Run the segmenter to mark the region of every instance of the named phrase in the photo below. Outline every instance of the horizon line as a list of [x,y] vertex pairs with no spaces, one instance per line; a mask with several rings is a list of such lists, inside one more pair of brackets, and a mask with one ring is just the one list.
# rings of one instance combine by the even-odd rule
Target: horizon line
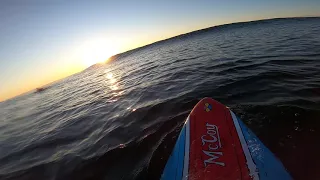
[[[289,19],[310,18],[320,18],[320,16],[311,15],[309,16],[302,16],[282,17],[268,18],[264,19],[260,19],[244,21],[237,21],[229,23],[223,24],[214,25],[200,29],[198,29],[184,33],[180,34],[164,39],[153,42],[152,43],[141,46],[121,52],[117,54],[110,56],[107,60],[106,59],[104,64],[108,63],[112,63],[115,60],[117,60],[118,56],[124,55],[131,52],[134,52],[147,47],[170,40],[180,37],[186,36],[191,34],[194,33],[212,29],[213,28],[217,28],[225,26],[239,24],[243,23],[247,23],[263,21],[278,20]],[[90,66],[72,74],[59,79],[54,80],[40,86],[41,87],[56,83],[64,79],[74,75],[78,73],[80,73],[95,65],[100,64],[98,63],[97,63]],[[26,94],[32,91],[36,88],[35,86],[35,88],[12,97],[6,99],[0,100],[0,103],[3,103],[7,101],[18,97]]]
[[[304,16],[280,17],[271,18],[261,19],[252,20],[244,21],[237,21],[229,23],[223,24],[214,25],[207,27],[201,28],[203,29],[198,29],[186,32],[186,33],[179,34],[171,37],[153,42],[152,43],[141,46],[125,51],[119,53],[111,56],[112,57],[108,58],[112,60],[109,62],[113,61],[113,58],[117,58],[115,57],[132,51],[134,51],[149,46],[162,42],[176,38],[181,36],[188,35],[192,33],[198,32],[211,29],[212,28],[217,28],[223,26],[233,25],[237,24],[246,23],[256,22],[263,21],[277,20],[286,19],[290,19],[309,18],[320,18],[320,14],[319,16],[309,15],[311,16]],[[86,67],[84,70],[87,69]],[[96,64],[98,64],[97,62]]]

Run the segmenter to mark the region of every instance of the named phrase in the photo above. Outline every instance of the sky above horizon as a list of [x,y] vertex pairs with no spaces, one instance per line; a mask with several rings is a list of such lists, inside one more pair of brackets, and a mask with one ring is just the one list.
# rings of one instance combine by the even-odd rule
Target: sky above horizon
[[54,0],[50,1],[34,0],[1,0],[0,6],[0,101],[2,101],[78,72],[95,63],[107,60],[111,56],[132,49],[177,35],[212,26],[235,22],[282,17],[315,16],[320,16],[320,0],[277,0],[261,1],[247,0],[239,1],[235,0],[225,1],[210,0],[186,1],[179,0],[175,1],[166,0],[158,1],[146,0],[134,1],[110,1]]

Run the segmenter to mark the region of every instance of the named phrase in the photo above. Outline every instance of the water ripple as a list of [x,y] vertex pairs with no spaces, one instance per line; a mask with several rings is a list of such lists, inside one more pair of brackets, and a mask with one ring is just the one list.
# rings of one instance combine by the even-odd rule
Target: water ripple
[[231,107],[271,150],[279,157],[295,179],[319,179],[316,167],[319,148],[314,142],[318,141],[319,134],[320,100],[320,22],[319,18],[299,18],[297,19],[279,19],[221,26],[177,37],[119,55],[110,64],[93,66],[84,71],[50,85],[41,93],[31,93],[0,103],[0,179],[158,179],[187,115],[199,99],[207,96],[212,97]]

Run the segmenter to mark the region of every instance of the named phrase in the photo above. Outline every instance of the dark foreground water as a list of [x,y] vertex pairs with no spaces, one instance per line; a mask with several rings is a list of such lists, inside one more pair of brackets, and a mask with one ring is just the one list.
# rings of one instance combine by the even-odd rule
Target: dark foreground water
[[320,18],[300,18],[298,19],[282,19],[227,25],[196,32],[157,43],[118,56],[109,64],[93,67],[51,85],[44,91],[39,93],[31,93],[0,103],[0,179],[60,180],[105,179],[155,179],[159,178],[184,121],[193,106],[203,97],[212,97],[232,108],[284,164],[295,179],[320,179],[319,163],[320,154]]

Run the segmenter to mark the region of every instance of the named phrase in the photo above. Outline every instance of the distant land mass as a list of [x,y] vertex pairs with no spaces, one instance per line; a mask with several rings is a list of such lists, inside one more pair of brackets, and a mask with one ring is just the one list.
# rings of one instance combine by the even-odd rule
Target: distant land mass
[[143,49],[148,47],[152,47],[156,45],[172,42],[172,41],[186,39],[191,37],[197,35],[211,31],[217,31],[225,29],[232,27],[235,28],[239,28],[244,26],[262,24],[274,23],[274,22],[286,20],[284,21],[291,21],[293,22],[298,21],[302,21],[306,19],[319,19],[320,17],[290,17],[288,18],[278,18],[266,19],[258,20],[243,22],[238,22],[220,25],[210,27],[198,30],[197,30],[183,34],[178,35],[167,39],[162,40],[143,46],[121,53],[115,55],[111,57],[110,56],[110,61],[117,60],[121,58],[126,57]]
[[98,64],[94,64],[85,69],[84,71],[97,68],[98,67],[102,66],[102,64],[100,63],[96,63]]
[[[169,43],[173,41],[186,39],[200,34],[212,31],[219,31],[224,29],[233,28],[239,28],[250,25],[264,24],[273,23],[279,21],[293,21],[291,22],[302,21],[308,19],[320,19],[320,17],[290,17],[286,18],[278,18],[266,19],[250,21],[242,22],[238,22],[226,24],[219,25],[197,30],[183,34],[178,35],[170,38],[154,42],[154,43],[149,44],[124,52],[114,55],[109,58],[109,62],[118,60],[138,52],[143,49],[146,48],[151,47],[162,44]],[[92,65],[82,71],[86,71],[100,66],[102,65],[98,63],[93,65]]]

